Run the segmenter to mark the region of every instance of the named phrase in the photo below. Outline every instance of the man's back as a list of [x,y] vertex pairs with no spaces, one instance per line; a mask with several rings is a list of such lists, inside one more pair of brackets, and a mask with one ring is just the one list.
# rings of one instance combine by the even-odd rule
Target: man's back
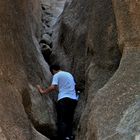
[[52,84],[53,85],[57,85],[59,90],[58,99],[59,100],[63,98],[67,98],[66,97],[73,99],[77,99],[76,95],[75,86],[75,82],[73,76],[68,72],[62,71],[57,72],[53,77]]

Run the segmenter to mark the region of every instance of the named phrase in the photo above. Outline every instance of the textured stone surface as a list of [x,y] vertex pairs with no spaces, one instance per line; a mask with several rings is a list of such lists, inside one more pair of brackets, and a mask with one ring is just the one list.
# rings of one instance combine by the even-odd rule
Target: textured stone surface
[[[40,25],[39,21],[40,17],[40,4],[38,0],[30,0],[12,1],[6,0],[0,2],[0,32],[0,79],[0,139],[5,140],[11,139],[12,140],[28,140],[35,139],[32,134],[31,121],[37,129],[42,125],[41,118],[44,118],[44,114],[40,114],[45,111],[46,118],[43,122],[47,126],[46,131],[47,131],[54,126],[53,108],[51,100],[48,98],[46,98],[45,102],[35,89],[36,84],[44,83],[49,84],[50,74],[48,70],[45,69],[49,67],[43,60],[40,52],[37,45],[38,45],[37,38],[38,40],[40,35],[39,31]],[[35,104],[40,102],[43,104]],[[52,112],[50,116],[50,111]]]
[[[76,140],[139,140],[140,136],[140,115],[139,111],[140,103],[140,36],[140,0],[78,0],[72,1],[70,0],[66,2],[64,11],[58,20],[53,31],[53,54],[52,52],[50,63],[60,62],[64,69],[72,72],[82,92],[80,98],[75,116]],[[0,126],[0,140],[38,140],[47,140],[47,138],[41,135],[40,132],[51,138],[55,133],[56,128],[55,123],[55,115],[53,108],[53,103],[48,96],[38,94],[35,88],[36,84],[43,84],[48,86],[51,77],[48,66],[44,61],[39,49],[38,39],[40,41],[40,9],[38,0],[23,0],[14,2],[7,0],[0,2],[0,50]],[[51,1],[42,1],[45,11],[49,6],[54,10],[53,14],[57,17],[57,11],[62,11],[64,1]],[[48,22],[48,17],[43,20],[48,23],[44,26],[46,34],[52,34],[52,30],[49,30],[47,25],[53,25],[55,24]],[[59,8],[55,9],[56,4]],[[46,7],[44,3],[48,4]],[[39,131],[37,132],[34,127]]]
[[[64,68],[72,72],[75,76],[79,86],[84,90],[84,94],[82,93],[78,107],[83,112],[78,126],[76,140],[131,140],[139,138],[139,123],[137,107],[135,104],[136,98],[140,93],[140,48],[139,44],[140,36],[140,2],[136,0],[86,0],[88,1],[80,0],[76,1],[73,1],[67,5],[62,16],[58,22],[58,25],[55,30],[59,34],[55,34],[54,39],[54,46],[52,56],[52,63],[55,63],[56,60],[61,63]],[[120,132],[119,129],[123,128],[125,121],[131,122],[136,121],[138,126],[130,122],[123,131],[127,133]],[[83,105],[86,100],[86,107]],[[129,130],[129,136],[126,131]],[[134,109],[133,114],[130,112]],[[127,110],[129,112],[126,117]],[[124,120],[128,118],[131,120]],[[134,131],[131,130],[135,127]]]
[[[111,2],[107,1],[89,1],[80,0],[78,1],[74,1],[66,7],[63,14],[58,23],[58,26],[55,31],[58,31],[58,36],[56,33],[53,40],[55,40],[54,45],[54,50],[52,54],[52,60],[55,59],[53,63],[57,60],[62,64],[65,69],[71,71],[74,75],[76,79],[78,87],[82,90],[78,107],[76,117],[81,113],[78,112],[85,108],[85,102],[87,98],[92,99],[98,89],[102,87],[114,73],[119,65],[120,57],[121,56],[119,50],[117,43],[117,37],[114,14],[113,14]],[[108,6],[105,4],[108,3]]]
[[138,137],[138,134],[140,134],[140,108],[139,110],[140,106],[140,102],[137,102],[133,104],[123,113],[123,117],[120,122],[120,123],[117,128],[116,130],[125,137],[123,138],[126,139],[128,138],[131,139],[135,137]]

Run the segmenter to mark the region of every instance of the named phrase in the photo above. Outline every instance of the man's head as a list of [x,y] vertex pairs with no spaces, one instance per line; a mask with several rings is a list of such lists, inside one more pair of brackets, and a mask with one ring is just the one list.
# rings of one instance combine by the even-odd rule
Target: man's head
[[50,71],[53,75],[59,71],[60,70],[60,66],[57,64],[52,65],[50,67]]

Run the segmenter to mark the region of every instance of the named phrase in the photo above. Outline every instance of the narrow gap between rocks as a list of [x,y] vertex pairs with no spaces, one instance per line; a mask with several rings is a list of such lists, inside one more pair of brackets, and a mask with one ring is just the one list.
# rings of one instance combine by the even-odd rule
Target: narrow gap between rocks
[[53,2],[55,1],[53,1],[47,4],[47,2],[42,1],[41,5],[42,13],[42,20],[41,18],[42,23],[41,38],[41,40],[39,42],[41,51],[43,56],[45,60],[49,65],[51,64],[50,60],[50,56],[52,52],[53,44],[52,35],[56,33],[53,33],[53,28],[55,24],[56,23],[58,18],[61,14],[63,11],[64,6],[65,2],[65,0],[60,0],[58,1]]
[[[48,2],[47,0],[45,1],[42,0],[41,5],[41,10],[42,15],[41,19],[42,25],[41,34],[41,38],[39,42],[40,48],[40,49],[45,60],[48,64],[49,65],[51,65],[50,56],[52,52],[53,45],[53,41],[52,38],[53,34],[56,34],[53,31],[54,26],[57,21],[57,20],[63,11],[64,6],[65,2],[65,0],[52,1]],[[50,131],[52,130],[47,130],[48,134],[46,134],[46,132],[47,126],[43,125],[43,126],[38,125],[38,124],[36,125],[36,122],[34,122],[34,126],[36,130],[51,140],[56,140],[56,134],[52,132]]]

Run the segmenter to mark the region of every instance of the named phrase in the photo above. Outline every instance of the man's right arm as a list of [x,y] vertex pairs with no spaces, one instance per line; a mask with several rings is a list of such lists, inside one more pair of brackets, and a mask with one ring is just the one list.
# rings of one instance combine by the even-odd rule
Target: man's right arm
[[37,87],[38,91],[42,94],[47,94],[54,91],[57,91],[57,85],[52,85],[45,89],[44,89],[39,85],[37,85]]

